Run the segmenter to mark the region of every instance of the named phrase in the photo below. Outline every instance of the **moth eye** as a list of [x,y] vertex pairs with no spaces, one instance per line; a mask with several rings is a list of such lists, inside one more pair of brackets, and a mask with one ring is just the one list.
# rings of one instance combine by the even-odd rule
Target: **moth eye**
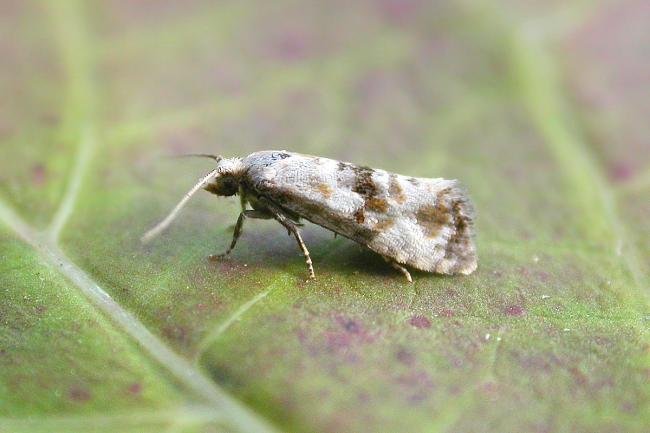
[[218,194],[228,196],[236,194],[238,189],[238,182],[231,177],[224,177],[217,181],[218,190]]

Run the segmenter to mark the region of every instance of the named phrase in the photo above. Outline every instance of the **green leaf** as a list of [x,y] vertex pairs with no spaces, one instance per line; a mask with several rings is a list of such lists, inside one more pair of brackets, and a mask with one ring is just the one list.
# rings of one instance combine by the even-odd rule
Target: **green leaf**
[[[644,121],[650,114],[644,85],[635,72],[650,67],[640,51],[650,40],[636,41],[644,25],[639,5],[565,4],[513,6],[508,15],[486,2],[386,1],[337,5],[309,3],[104,2],[6,3],[0,12],[0,96],[0,138],[0,432],[407,431],[645,431],[650,418],[648,300],[650,249],[650,155]],[[305,262],[284,229],[271,221],[249,221],[231,259],[214,263],[206,258],[227,248],[239,202],[199,193],[167,233],[145,247],[138,240],[211,165],[209,161],[169,160],[167,154],[201,152],[243,156],[255,150],[275,148],[317,154],[416,176],[458,178],[468,187],[478,212],[479,270],[468,277],[443,277],[415,271],[411,285],[373,253],[311,224],[303,228],[318,280],[306,282]],[[616,80],[625,70],[633,91]]]

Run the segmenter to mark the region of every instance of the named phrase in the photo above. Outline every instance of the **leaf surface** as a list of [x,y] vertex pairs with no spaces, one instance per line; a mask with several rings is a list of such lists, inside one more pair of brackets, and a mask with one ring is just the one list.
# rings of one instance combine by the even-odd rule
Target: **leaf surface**
[[[645,431],[649,415],[648,302],[650,147],[643,120],[649,114],[639,70],[647,73],[650,65],[639,53],[650,41],[639,37],[645,4],[518,3],[507,13],[487,3],[387,1],[332,4],[279,2],[259,3],[68,1],[49,7],[34,3],[4,2],[1,15],[2,98],[15,103],[0,105],[0,282],[0,432],[8,431],[431,431]],[[303,231],[319,278],[305,283],[305,263],[287,232],[272,221],[249,221],[231,259],[212,263],[206,256],[226,250],[239,203],[199,193],[166,234],[145,247],[138,240],[211,165],[209,161],[169,160],[163,155],[202,152],[243,156],[256,150],[278,148],[316,154],[416,176],[459,178],[475,201],[480,264],[476,273],[466,277],[443,277],[416,272],[410,285],[373,253],[310,224]],[[621,65],[629,84],[621,84],[612,64]]]

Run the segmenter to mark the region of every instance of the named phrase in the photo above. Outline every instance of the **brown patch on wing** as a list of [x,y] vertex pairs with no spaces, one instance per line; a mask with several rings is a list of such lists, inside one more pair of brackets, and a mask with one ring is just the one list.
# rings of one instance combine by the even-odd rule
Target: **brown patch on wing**
[[392,174],[390,176],[389,190],[388,191],[391,198],[395,200],[398,204],[402,204],[406,201],[406,197],[402,188],[399,183],[396,175]]
[[462,192],[458,190],[453,190],[453,194],[448,199],[451,214],[453,221],[449,223],[454,227],[445,246],[445,267],[444,272],[450,274],[458,273],[469,274],[475,270],[477,265],[477,260],[476,251],[473,238],[473,209],[472,205]]
[[328,185],[324,183],[321,183],[316,186],[316,188],[326,199],[330,198],[333,192],[333,189]]
[[450,222],[452,217],[450,209],[445,202],[446,195],[448,194],[449,190],[445,189],[438,194],[435,205],[425,205],[419,208],[416,214],[417,222],[424,230],[426,236],[430,238],[436,237],[442,228]]
[[368,167],[353,167],[356,176],[353,191],[357,193],[363,197],[367,200],[377,195],[377,187],[372,178],[372,174],[374,173],[374,170]]
[[456,231],[454,235],[450,241],[459,241],[461,236],[466,230],[468,226],[469,220],[467,216],[462,213],[461,205],[461,201],[455,201],[452,208],[455,216],[456,216],[455,227]]
[[459,200],[455,200],[452,205],[452,211],[454,218],[454,232],[449,239],[446,253],[446,257],[449,257],[451,251],[457,249],[465,244],[469,241],[469,228],[471,221],[469,216],[464,214],[462,207],[463,203]]
[[364,205],[365,209],[378,213],[386,213],[389,207],[388,203],[385,199],[379,198],[370,198],[365,201]]
[[[385,199],[377,197],[379,192],[379,188],[372,178],[374,171],[373,169],[366,167],[353,167],[356,176],[353,191],[359,194],[364,200],[364,209],[378,213],[384,213],[388,211],[389,205]],[[357,222],[363,222],[363,219],[357,218]]]
[[356,211],[355,211],[354,215],[356,222],[360,224],[364,223],[365,219],[364,209],[362,208],[360,208]]
[[394,226],[395,222],[393,219],[387,219],[380,221],[372,228],[378,232],[382,232],[387,230]]

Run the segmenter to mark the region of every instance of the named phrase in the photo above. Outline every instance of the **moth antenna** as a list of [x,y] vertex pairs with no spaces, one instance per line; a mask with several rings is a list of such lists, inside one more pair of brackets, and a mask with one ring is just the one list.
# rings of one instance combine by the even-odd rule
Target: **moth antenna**
[[220,155],[198,153],[196,154],[183,154],[170,156],[173,158],[179,158],[196,157],[212,159],[218,162],[224,158]]
[[144,234],[141,238],[141,243],[147,243],[167,228],[176,217],[180,211],[194,194],[200,189],[206,186],[211,181],[216,178],[219,174],[217,169],[215,169],[202,178],[200,181],[191,188],[169,214],[159,223]]

